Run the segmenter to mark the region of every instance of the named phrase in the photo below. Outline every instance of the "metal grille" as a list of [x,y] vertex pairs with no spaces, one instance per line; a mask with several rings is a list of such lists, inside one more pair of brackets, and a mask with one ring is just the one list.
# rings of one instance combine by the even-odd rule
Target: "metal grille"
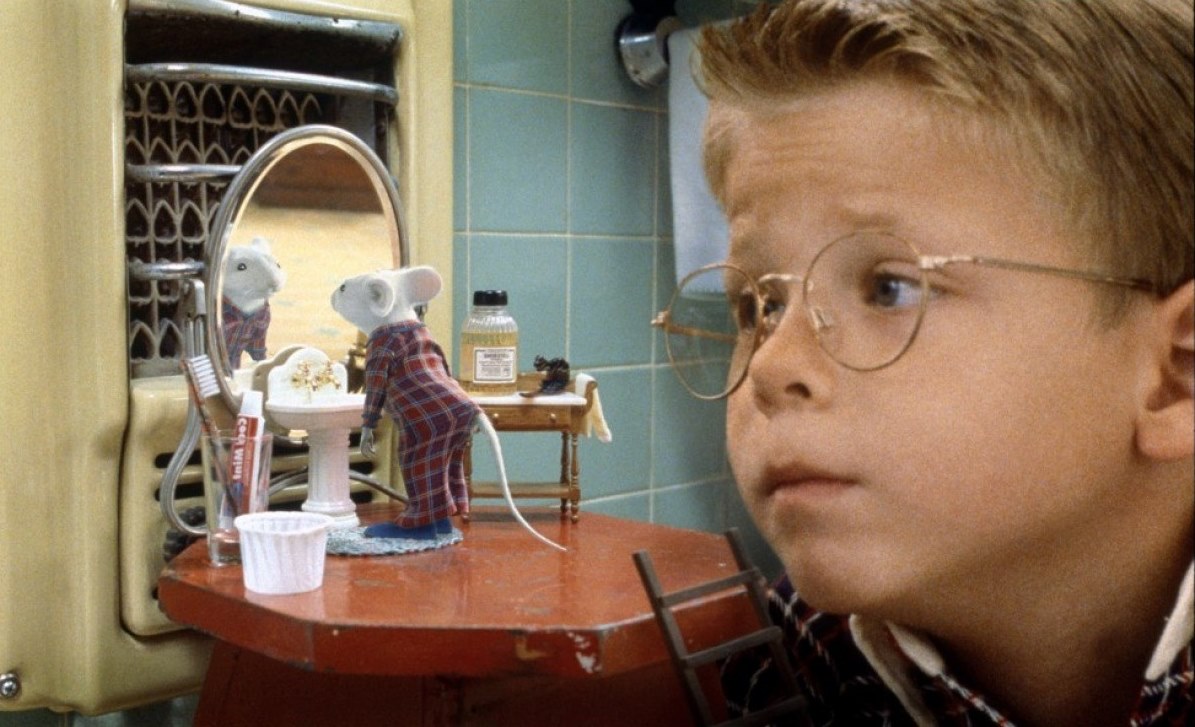
[[[209,228],[227,182],[227,177],[275,133],[304,124],[332,122],[322,110],[327,103],[319,95],[246,86],[156,81],[128,85],[125,98],[126,163],[141,166],[205,165],[216,167],[209,180],[147,181],[125,177],[127,259],[144,263],[202,261]],[[131,275],[129,289],[129,353],[134,377],[177,372],[177,360],[181,353],[180,287],[177,280],[141,280]],[[222,175],[220,167],[233,167]]]
[[[333,124],[353,131],[382,154],[396,95],[391,82],[390,62],[400,31],[394,26],[359,23],[346,29],[343,21],[275,11],[267,13],[267,20],[241,21],[263,13],[237,13],[237,4],[213,0],[131,1],[128,27],[124,104],[126,173],[125,178],[126,253],[128,264],[128,346],[132,378],[176,374],[183,349],[184,316],[181,278],[200,275],[210,227],[229,180],[259,147],[280,131],[311,123]],[[268,56],[255,55],[249,60],[269,67],[241,65],[241,57],[263,47],[270,48]],[[207,41],[190,50],[184,39],[198,36]],[[343,67],[345,55],[358,61],[353,68]],[[323,57],[331,68],[326,72],[317,65]]]

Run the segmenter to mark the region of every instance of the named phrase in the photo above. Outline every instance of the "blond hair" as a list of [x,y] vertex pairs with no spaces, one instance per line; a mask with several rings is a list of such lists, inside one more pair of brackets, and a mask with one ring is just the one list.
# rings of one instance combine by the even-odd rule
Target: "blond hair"
[[725,170],[735,147],[734,128],[723,108],[764,109],[860,79],[889,79],[922,89],[935,104],[991,128],[1037,163],[1072,213],[1070,222],[1090,243],[1093,262],[1120,276],[1147,279],[1164,295],[1191,279],[1195,247],[1195,92],[1193,88],[1193,10],[1190,0],[795,0],[765,7],[729,25],[707,27],[702,34],[699,79],[711,100],[711,118],[706,131],[706,170],[716,195],[723,199]]

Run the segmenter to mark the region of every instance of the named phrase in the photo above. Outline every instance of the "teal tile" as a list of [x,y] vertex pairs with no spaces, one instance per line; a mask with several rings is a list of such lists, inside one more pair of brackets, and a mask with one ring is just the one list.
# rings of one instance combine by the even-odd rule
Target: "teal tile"
[[594,372],[603,413],[612,435],[611,442],[602,442],[595,437],[581,437],[579,444],[580,476],[583,498],[608,496],[647,490],[650,484],[651,456],[650,446],[651,408],[650,392],[651,372],[647,367],[638,369],[609,370]]
[[561,232],[565,231],[567,134],[566,103],[560,99],[499,91],[472,89],[469,93],[468,146],[469,209],[471,230],[538,232]]
[[469,167],[468,150],[468,95],[465,89],[456,86],[453,93],[454,112],[453,117],[453,222],[455,231],[463,231],[468,229],[468,171]]
[[571,303],[569,317],[569,358],[574,366],[599,366],[649,363],[651,359],[652,331],[648,323],[653,312],[654,246],[651,241],[618,239],[583,239],[572,242]]
[[628,235],[646,236],[654,234],[654,222],[656,187],[656,126],[658,114],[649,111],[574,103],[572,107],[572,126],[570,136],[572,167],[570,174],[570,227],[572,232],[583,234]]
[[729,483],[722,480],[659,490],[654,492],[653,518],[654,522],[672,526],[711,532],[724,532],[726,525],[726,507],[725,496]]
[[658,108],[667,85],[650,89],[638,86],[631,80],[622,63],[613,39],[620,21],[631,12],[630,5],[624,0],[572,0],[572,13],[571,72],[572,76],[571,96],[575,99],[584,99]]
[[[527,370],[534,354],[567,355],[576,367],[590,367],[600,383],[604,408],[615,438],[609,445],[588,438],[581,441],[582,523],[586,510],[705,529],[720,520],[750,526],[749,517],[727,487],[720,502],[713,483],[726,480],[723,405],[698,403],[685,393],[666,364],[662,338],[648,330],[646,320],[665,305],[675,286],[667,137],[666,89],[644,90],[629,82],[613,47],[614,26],[630,8],[624,0],[458,0],[454,6],[454,215],[454,300],[436,302],[452,306],[455,337],[475,288],[507,288],[521,331],[520,367]],[[515,479],[554,479],[559,473],[559,440],[549,435],[503,433],[503,447]],[[755,4],[744,0],[678,0],[677,10],[688,25],[721,19]],[[493,475],[493,456],[479,437],[476,461],[480,477]],[[744,535],[752,552],[771,553],[754,528]],[[520,501],[520,508],[557,507],[555,502]],[[594,239],[569,239],[566,231]]]
[[[653,316],[662,311],[669,305],[677,286],[675,263],[674,246],[670,240],[665,240],[656,244],[656,276],[655,295],[653,309]],[[653,348],[654,362],[666,364],[669,362],[664,340],[664,335],[659,329],[653,328]]]
[[671,166],[668,116],[664,115],[661,120],[657,134],[659,149],[657,168],[658,188],[656,218],[657,216],[657,234],[664,236],[672,236],[674,230],[671,179]]
[[590,502],[583,497],[581,505],[581,522],[584,523],[585,512],[594,512],[625,519],[646,522],[651,522],[650,511],[651,504],[649,495],[645,492],[631,495],[606,498]]
[[470,0],[457,0],[453,4],[453,77],[455,82],[462,82],[467,80],[467,51],[468,47],[467,18],[467,8]]
[[[553,432],[498,432],[503,460],[509,482],[558,482],[561,471],[561,435]],[[498,472],[496,454],[485,435],[479,434],[474,436],[472,457],[474,477],[479,480],[496,481]]]
[[534,357],[539,354],[549,358],[565,356],[566,295],[565,291],[567,247],[564,238],[555,236],[528,237],[474,233],[469,240],[471,289],[502,289],[508,292],[510,311],[519,326],[519,365],[521,371],[532,371]]
[[653,444],[654,486],[659,487],[703,481],[727,473],[725,438],[725,401],[701,401],[691,396],[667,367],[661,366],[655,369],[655,399]]
[[569,10],[568,3],[557,0],[470,0],[466,3],[468,52],[466,62],[466,77],[470,83],[562,94],[568,92],[568,52]]

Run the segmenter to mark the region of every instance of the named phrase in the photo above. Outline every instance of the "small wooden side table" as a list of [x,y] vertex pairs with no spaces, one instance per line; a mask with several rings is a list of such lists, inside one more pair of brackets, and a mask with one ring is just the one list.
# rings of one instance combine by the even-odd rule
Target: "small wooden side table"
[[[558,481],[509,482],[512,496],[518,498],[560,498],[562,516],[566,515],[575,523],[579,518],[580,484],[580,463],[578,453],[578,436],[585,432],[585,421],[594,406],[597,382],[587,377],[583,390],[578,392],[576,379],[570,380],[566,391],[559,394],[524,397],[518,394],[503,396],[477,395],[473,397],[493,424],[496,431],[539,432],[559,432],[561,437],[560,475]],[[503,494],[499,482],[477,482],[472,479],[471,443],[465,454],[465,473],[470,498],[502,498]],[[519,375],[518,391],[532,391],[539,388],[543,374],[529,373]]]
[[[217,639],[193,723],[198,727],[263,724],[341,726],[399,724],[420,727],[519,727],[531,725],[683,727],[692,724],[679,677],[672,667],[667,645],[631,558],[635,551],[648,550],[666,592],[733,575],[737,568],[722,536],[590,513],[583,527],[545,513],[529,514],[546,535],[569,548],[562,554],[531,538],[502,508],[479,508],[470,522],[459,524],[465,539],[455,546],[405,555],[360,557],[328,556],[321,589],[299,594],[262,595],[244,589],[242,566],[211,567],[202,539],[167,564],[158,581],[160,605],[170,619],[209,634]],[[677,623],[694,650],[711,647],[743,632],[743,624],[755,623],[751,602],[739,588],[714,593],[676,608]],[[373,503],[357,508],[363,523],[390,522],[402,511],[396,503]],[[717,688],[716,668],[709,685]]]

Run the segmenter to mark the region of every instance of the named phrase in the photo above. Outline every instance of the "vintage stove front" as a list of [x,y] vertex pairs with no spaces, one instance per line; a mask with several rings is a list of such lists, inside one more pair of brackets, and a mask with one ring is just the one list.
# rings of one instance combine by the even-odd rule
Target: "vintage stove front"
[[[313,122],[350,130],[378,153],[393,174],[406,212],[409,259],[438,267],[451,282],[451,6],[450,0],[141,0],[57,3],[17,0],[0,7],[0,67],[6,68],[0,94],[6,109],[24,108],[23,119],[0,118],[0,156],[6,193],[0,203],[8,262],[0,305],[4,333],[0,383],[4,388],[0,547],[0,711],[42,707],[98,713],[192,692],[201,681],[209,647],[208,639],[170,623],[157,607],[155,587],[168,527],[157,498],[165,467],[183,432],[188,405],[178,367],[186,333],[180,278],[196,273],[218,204],[232,174],[262,144],[280,131]],[[198,466],[188,466],[179,481],[180,508],[200,501]],[[450,326],[448,305],[428,313],[431,326]]]

